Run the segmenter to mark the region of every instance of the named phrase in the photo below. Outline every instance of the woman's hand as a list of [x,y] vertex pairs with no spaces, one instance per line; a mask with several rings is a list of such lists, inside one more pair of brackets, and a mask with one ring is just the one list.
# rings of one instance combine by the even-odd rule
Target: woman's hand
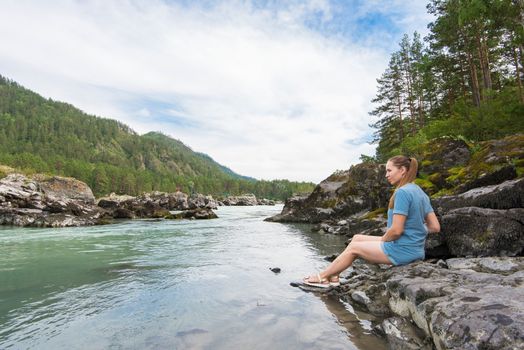
[[434,212],[430,212],[425,218],[426,225],[428,230],[428,233],[436,233],[440,232],[440,224],[437,217]]
[[393,241],[398,239],[403,234],[404,230],[405,222],[407,217],[403,215],[399,214],[394,214],[393,217],[391,226],[382,237],[381,240],[384,241]]

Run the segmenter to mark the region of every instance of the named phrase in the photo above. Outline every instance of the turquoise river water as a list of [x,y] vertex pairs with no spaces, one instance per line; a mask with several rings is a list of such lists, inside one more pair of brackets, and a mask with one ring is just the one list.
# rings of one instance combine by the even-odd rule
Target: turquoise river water
[[[126,221],[104,226],[54,229],[0,228],[0,349],[308,349],[386,349],[385,343],[371,332],[371,316],[357,311],[336,298],[304,292],[288,284],[327,265],[324,257],[340,251],[344,246],[342,237],[312,233],[309,226],[263,222],[264,218],[280,212],[283,206],[257,206],[252,207],[221,207],[216,211],[220,219],[198,221],[140,220]],[[269,267],[280,267],[283,271],[278,275],[270,271]]]

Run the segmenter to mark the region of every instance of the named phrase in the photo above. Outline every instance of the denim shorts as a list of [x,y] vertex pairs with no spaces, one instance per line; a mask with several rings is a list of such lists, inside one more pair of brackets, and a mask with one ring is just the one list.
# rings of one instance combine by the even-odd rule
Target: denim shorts
[[425,257],[424,247],[420,247],[404,245],[399,244],[395,241],[389,241],[387,242],[381,242],[382,249],[385,254],[389,259],[393,265],[404,265],[417,260],[423,260]]

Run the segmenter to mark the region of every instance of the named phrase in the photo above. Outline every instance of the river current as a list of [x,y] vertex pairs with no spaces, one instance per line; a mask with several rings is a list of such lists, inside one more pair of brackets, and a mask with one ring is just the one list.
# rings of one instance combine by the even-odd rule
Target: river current
[[[211,220],[130,220],[104,226],[52,229],[0,228],[0,349],[309,349],[386,349],[385,343],[370,332],[372,316],[354,310],[351,306],[333,297],[307,293],[288,284],[327,265],[323,257],[339,252],[344,246],[342,237],[311,233],[310,226],[264,222],[264,218],[279,213],[283,206],[256,206],[252,207],[221,207],[216,211],[219,218]],[[281,273],[274,274],[270,267],[281,267]]]

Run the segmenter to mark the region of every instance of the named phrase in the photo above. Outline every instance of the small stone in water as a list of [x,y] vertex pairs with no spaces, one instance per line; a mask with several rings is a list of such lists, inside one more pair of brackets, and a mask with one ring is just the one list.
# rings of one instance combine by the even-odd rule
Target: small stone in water
[[324,257],[324,261],[325,260],[329,262],[333,262],[338,256],[339,255],[334,254],[333,255]]
[[270,268],[271,271],[275,273],[280,273],[281,271],[282,270],[278,267],[273,267],[275,268]]

